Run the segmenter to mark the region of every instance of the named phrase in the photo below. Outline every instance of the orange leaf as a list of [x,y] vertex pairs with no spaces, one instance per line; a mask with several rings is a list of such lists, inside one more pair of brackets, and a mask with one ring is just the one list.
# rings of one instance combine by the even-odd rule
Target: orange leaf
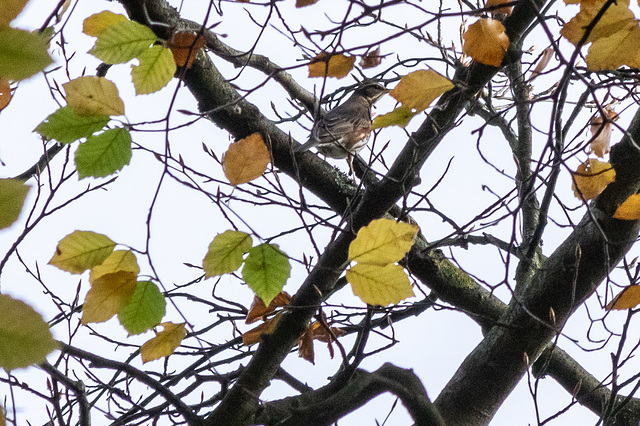
[[290,303],[291,297],[287,292],[282,291],[270,302],[268,307],[266,307],[263,300],[255,295],[252,304],[246,318],[245,323],[248,324],[255,322],[256,320],[272,313],[279,307],[288,305]]
[[205,40],[203,36],[193,32],[186,32],[174,32],[171,37],[166,43],[167,47],[171,49],[177,67],[183,67],[190,68],[198,51],[205,46]]
[[634,308],[640,304],[640,285],[630,285],[622,290],[606,307],[607,310],[622,310]]
[[242,183],[246,183],[262,175],[266,169],[270,161],[270,155],[268,150],[259,133],[255,133],[235,143],[231,144],[223,159],[222,165],[226,176],[232,185],[236,186]]
[[505,32],[505,28],[500,21],[488,18],[484,18],[479,20],[468,28],[463,37],[464,39],[463,52],[477,61],[484,64],[499,67],[508,48],[509,44],[509,39]]
[[572,175],[573,179],[572,188],[577,198],[585,200],[589,200],[594,198],[604,191],[608,184],[615,180],[615,172],[609,163],[599,161],[595,159],[589,159],[582,164],[578,168]]
[[12,97],[11,89],[10,86],[9,81],[5,79],[0,77],[0,111],[2,111],[9,103]]
[[355,56],[349,57],[342,54],[334,55],[330,55],[326,52],[322,52],[312,60],[308,67],[309,67],[309,77],[334,77],[339,79],[347,76],[353,67],[355,60]]
[[[499,14],[510,15],[512,12],[513,7],[511,6],[507,6],[503,7],[499,7],[501,8],[491,10],[492,15]],[[509,0],[487,0],[485,7],[487,8],[492,7],[493,7],[510,2]]]
[[626,199],[616,210],[613,216],[614,218],[624,220],[640,220],[640,194],[635,194]]
[[243,345],[248,346],[259,342],[260,338],[263,334],[271,334],[274,330],[283,312],[280,312],[272,318],[268,320],[256,327],[248,331],[242,335],[243,339]]

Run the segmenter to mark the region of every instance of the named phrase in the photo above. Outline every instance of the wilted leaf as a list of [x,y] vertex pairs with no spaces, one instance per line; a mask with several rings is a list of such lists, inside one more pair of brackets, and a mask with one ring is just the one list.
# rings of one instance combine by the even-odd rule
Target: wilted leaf
[[8,80],[4,78],[0,77],[0,111],[1,111],[8,106],[11,100],[12,96],[10,84]]
[[288,305],[290,303],[291,297],[287,292],[281,291],[269,304],[267,308],[261,298],[255,295],[253,301],[245,320],[245,324],[249,324],[254,322],[260,318],[264,318],[271,313],[275,312],[276,308]]
[[41,123],[34,130],[47,139],[54,139],[63,144],[67,144],[75,141],[81,138],[89,136],[105,127],[111,118],[107,115],[92,115],[80,116],[72,106],[65,106],[50,115]]
[[139,66],[133,65],[131,74],[137,95],[153,93],[158,91],[166,86],[173,77],[176,71],[176,65],[171,50],[159,45],[155,45],[140,54],[138,58],[139,60]]
[[270,154],[262,138],[259,133],[254,133],[246,138],[231,144],[228,150],[225,154],[222,163],[225,175],[232,185],[236,186],[243,183],[246,183],[262,175],[266,169],[270,161]]
[[635,194],[626,199],[616,210],[613,216],[614,218],[624,220],[640,220],[640,194]]
[[136,288],[137,280],[136,274],[126,271],[120,271],[112,273],[107,273],[94,280],[89,291],[86,296],[82,309],[83,313],[81,320],[82,325],[94,322],[98,323],[106,321],[120,312],[126,306],[130,303],[133,294]]
[[404,108],[407,108],[416,113],[426,109],[434,100],[445,92],[455,87],[450,80],[434,71],[430,70],[421,70],[415,71],[403,77],[395,88],[389,94],[400,102]]
[[271,334],[275,328],[282,314],[283,313],[277,313],[274,317],[269,319],[262,324],[250,330],[243,334],[243,345],[248,346],[259,342],[260,338],[263,334]]
[[509,46],[509,39],[505,32],[505,28],[500,21],[488,18],[482,18],[468,28],[463,37],[464,39],[463,52],[477,61],[484,64],[499,67]]
[[303,334],[298,340],[298,355],[302,358],[315,365],[315,357],[313,343],[314,325],[310,325]]
[[104,235],[95,233],[90,231],[75,231],[65,237],[59,242],[54,255],[48,263],[52,265],[69,272],[77,274],[101,264],[114,250],[116,243]]
[[373,50],[368,52],[362,57],[360,62],[360,66],[365,69],[377,67],[382,62],[382,57],[380,54],[380,48],[378,47]]
[[209,246],[208,251],[203,261],[203,268],[205,272],[205,278],[222,275],[236,271],[244,261],[243,257],[251,248],[252,244],[252,240],[249,234],[239,231],[228,230],[223,233],[216,236]]
[[48,52],[48,43],[44,38],[37,34],[22,30],[11,28],[5,28],[0,31],[0,75],[4,78],[11,80],[23,80],[41,71],[48,65],[53,62]]
[[617,120],[618,116],[611,106],[606,106],[603,110],[607,117],[602,117],[599,111],[590,121],[590,128],[593,140],[591,142],[591,151],[599,157],[603,158],[605,154],[610,152],[610,144],[612,125],[613,121]]
[[0,294],[0,342],[0,367],[8,371],[17,368],[21,368],[44,362],[47,355],[59,346],[53,338],[48,325],[43,319],[41,315],[34,311],[32,307],[23,302],[4,294]]
[[352,68],[355,62],[356,56],[348,57],[343,54],[331,55],[325,52],[322,52],[312,60],[309,66],[309,77],[334,77],[340,79],[348,75]]
[[529,82],[531,82],[545,70],[550,60],[553,56],[555,51],[553,47],[548,47],[542,53],[534,70],[533,70],[529,79]]
[[124,114],[124,104],[119,95],[118,90],[114,83],[104,77],[86,76],[77,78],[63,85],[66,95],[66,99],[68,104],[75,108],[79,115],[105,115],[116,116]]
[[299,8],[308,6],[316,3],[320,0],[296,0],[296,7]]
[[346,278],[352,287],[353,293],[366,303],[370,305],[386,306],[392,304],[396,304],[406,298],[414,296],[412,288],[408,277],[401,266],[394,264],[389,264],[385,266],[381,266],[374,264],[362,264],[358,263],[346,272]]
[[106,131],[98,135],[89,136],[86,141],[79,146],[75,154],[75,163],[80,179],[87,177],[103,177],[112,174],[121,169],[130,162],[131,156],[131,140],[130,133],[125,128],[114,128]]
[[128,305],[124,306],[118,314],[118,318],[130,335],[139,334],[151,329],[160,323],[166,312],[166,302],[164,297],[155,284],[149,281],[137,282],[135,290]]
[[116,250],[111,253],[102,263],[93,267],[90,272],[90,276],[89,280],[91,284],[101,277],[108,274],[118,272],[129,272],[136,276],[139,274],[140,270],[134,253],[130,250]]
[[410,108],[402,106],[395,109],[391,112],[380,116],[375,117],[372,124],[372,128],[374,129],[386,127],[393,125],[397,125],[404,128],[417,113],[413,113]]
[[147,49],[155,42],[157,38],[153,32],[147,27],[139,23],[127,20],[128,21],[119,22],[109,26],[98,34],[95,47],[89,52],[103,61],[108,64],[124,63],[138,56]]
[[606,310],[624,310],[634,308],[640,304],[640,285],[630,285],[622,290],[606,307]]
[[382,266],[397,262],[402,259],[412,246],[416,235],[419,230],[418,226],[383,218],[374,220],[367,226],[360,229],[354,241],[350,243],[348,258],[351,261],[378,265]]
[[166,322],[159,325],[165,329],[163,331],[158,333],[156,337],[143,344],[140,350],[143,363],[147,362],[171,355],[180,345],[186,334],[186,329],[184,324],[175,324],[170,322]]
[[167,47],[171,49],[176,66],[190,68],[199,50],[205,46],[205,41],[204,37],[196,32],[188,32],[182,31],[173,33],[170,40],[167,43]]
[[96,37],[106,29],[109,27],[118,23],[128,21],[127,17],[121,14],[117,14],[106,10],[90,16],[84,20],[83,27],[83,32],[90,36]]
[[277,245],[265,243],[252,248],[249,252],[242,270],[242,275],[244,280],[255,293],[259,297],[268,305],[279,294],[290,275],[291,267],[287,256],[281,251]]
[[595,159],[589,159],[578,167],[577,171],[572,174],[573,178],[572,188],[576,197],[585,200],[589,200],[594,198],[604,191],[608,184],[615,180],[615,172],[609,163],[599,161]]
[[21,212],[27,195],[31,187],[23,182],[15,179],[0,179],[0,229],[7,228],[17,220]]

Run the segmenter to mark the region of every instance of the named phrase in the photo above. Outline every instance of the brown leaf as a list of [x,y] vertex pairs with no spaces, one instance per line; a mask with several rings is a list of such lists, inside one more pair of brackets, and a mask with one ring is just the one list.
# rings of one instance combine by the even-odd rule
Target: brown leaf
[[262,299],[257,296],[255,296],[246,318],[245,323],[248,324],[252,323],[261,318],[265,319],[264,317],[269,314],[274,312],[279,307],[288,305],[290,303],[291,297],[287,292],[282,291],[270,302],[268,307],[266,307]]
[[509,39],[505,32],[505,28],[500,21],[488,18],[483,18],[469,26],[464,35],[463,53],[471,57],[478,62],[497,67],[501,65],[504,55],[509,45]]
[[0,77],[0,111],[2,111],[9,103],[12,97],[11,89],[10,86],[9,81],[5,79]]
[[378,46],[377,48],[367,53],[361,58],[360,65],[363,69],[373,68],[379,65],[382,60],[382,56],[380,56],[380,49]]
[[592,152],[599,157],[603,158],[605,154],[610,152],[610,144],[612,125],[611,125],[613,121],[617,120],[618,116],[610,105],[604,108],[604,113],[607,117],[603,117],[601,113],[597,113],[590,121],[590,128],[593,140],[592,139],[590,148]]
[[183,31],[181,32],[174,32],[169,40],[167,41],[166,46],[172,50],[176,66],[190,68],[195,58],[198,51],[205,46],[205,40],[203,36],[195,32],[188,31],[188,32]]
[[314,334],[314,326],[310,325],[299,339],[298,344],[299,346],[298,351],[299,357],[304,359],[313,364],[315,364],[315,357],[313,344]]
[[537,64],[530,77],[529,82],[533,81],[534,79],[542,73],[547,66],[551,58],[553,57],[554,51],[553,47],[549,47],[544,50]]
[[[499,7],[501,8],[491,10],[491,15],[501,14],[509,16],[512,12],[513,7],[511,6],[506,6],[504,7]],[[487,0],[485,7],[487,8],[501,5],[502,4],[508,3],[511,1],[507,0]]]
[[248,331],[242,335],[243,339],[243,345],[248,346],[259,342],[260,338],[263,334],[271,334],[274,330],[282,314],[281,311],[272,318],[268,320],[256,327]]
[[312,5],[318,2],[320,0],[296,0],[296,8],[306,7],[307,6]]

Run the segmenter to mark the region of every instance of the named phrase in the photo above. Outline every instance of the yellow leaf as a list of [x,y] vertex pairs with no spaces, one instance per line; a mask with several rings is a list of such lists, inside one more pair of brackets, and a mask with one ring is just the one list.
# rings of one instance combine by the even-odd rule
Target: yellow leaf
[[262,175],[266,169],[270,161],[270,156],[269,151],[259,133],[255,133],[235,143],[231,144],[223,159],[223,168],[226,176],[232,185],[236,186],[242,183],[246,183]]
[[140,350],[143,363],[158,359],[172,354],[180,345],[186,334],[186,329],[184,324],[176,324],[169,322],[159,324],[164,328],[162,332],[157,333],[157,336],[142,345]]
[[508,48],[509,44],[509,39],[505,32],[505,28],[500,21],[488,18],[482,18],[468,28],[463,37],[464,39],[463,52],[477,61],[484,64],[499,67]]
[[[586,57],[586,62],[589,69],[596,70],[616,69],[623,65],[627,65],[634,68],[640,66],[640,28],[633,14],[629,9],[629,0],[620,0],[609,7],[589,34],[586,43],[592,43]],[[581,11],[562,28],[561,35],[574,44],[578,43],[582,38],[585,32],[585,28],[590,24],[605,4],[606,0],[594,0],[587,2],[581,2]]]
[[640,304],[640,285],[630,285],[622,290],[606,307],[607,310],[622,310],[634,308]]
[[615,172],[609,163],[605,162],[601,162],[595,159],[589,159],[582,164],[578,168],[572,175],[573,179],[572,188],[577,198],[585,200],[589,200],[594,198],[604,191],[608,184],[615,180]]
[[120,312],[124,307],[128,305],[135,290],[137,283],[137,275],[131,272],[125,271],[117,271],[119,272],[108,273],[101,276],[93,281],[91,288],[87,294],[83,306],[83,315],[81,319],[82,324],[87,324],[93,322],[104,322]]
[[24,202],[31,187],[20,180],[12,179],[0,179],[0,230],[8,227],[18,219],[23,208]]
[[117,250],[112,253],[106,258],[102,264],[96,266],[91,269],[89,282],[92,284],[101,277],[107,274],[118,272],[129,272],[137,276],[140,271],[136,258],[132,251],[128,250]]
[[90,36],[96,37],[103,31],[109,27],[120,22],[129,21],[124,15],[114,13],[110,11],[105,11],[95,14],[85,19],[83,25],[83,32]]
[[396,304],[406,298],[414,296],[412,288],[408,277],[401,266],[394,264],[389,264],[385,266],[380,266],[373,264],[357,264],[346,272],[346,278],[352,287],[353,293],[366,303],[370,305],[386,306],[392,304]]
[[616,210],[613,216],[614,218],[624,220],[640,220],[640,194],[635,194],[626,199]]
[[259,342],[260,338],[263,334],[270,334],[274,331],[277,324],[282,314],[281,312],[269,319],[262,324],[250,330],[243,334],[243,345],[248,346]]
[[396,87],[389,94],[400,102],[404,108],[407,108],[416,113],[426,109],[434,100],[445,92],[455,87],[450,80],[434,71],[430,70],[421,70],[415,71],[403,77]]
[[205,41],[204,37],[196,32],[188,32],[182,31],[173,33],[170,40],[167,41],[167,46],[172,51],[175,63],[179,67],[183,67],[190,68],[199,50],[205,46]]
[[[26,367],[32,364],[38,364],[44,362],[48,354],[59,346],[53,338],[48,325],[43,319],[32,307],[21,301],[0,293],[0,367],[8,371],[13,369]],[[0,405],[0,418],[2,415],[2,409]]]
[[331,55],[325,52],[322,52],[312,60],[308,67],[309,67],[309,77],[334,77],[340,79],[348,75],[354,65],[356,56],[348,57],[343,54]]
[[372,123],[372,128],[374,129],[386,127],[393,125],[397,125],[404,128],[417,113],[413,113],[410,108],[402,106],[395,109],[389,113],[379,116],[375,117]]
[[11,21],[17,17],[19,13],[23,10],[28,0],[2,0],[1,6],[2,10],[0,14],[0,28],[8,26]]
[[12,97],[11,88],[8,80],[0,77],[0,111],[7,107]]
[[412,246],[416,235],[419,229],[416,225],[412,225],[404,222],[398,222],[388,219],[378,219],[373,221],[367,226],[360,229],[354,241],[350,244],[348,257],[350,261],[378,265],[382,266],[396,262],[402,259]]
[[102,263],[113,251],[116,244],[106,236],[89,231],[75,231],[62,239],[58,244],[53,257],[48,263],[68,272],[79,274]]
[[124,105],[118,93],[118,90],[114,83],[103,77],[84,76],[86,77],[80,77],[63,85],[66,95],[67,102],[76,110],[79,115],[105,115],[116,116],[124,114]]

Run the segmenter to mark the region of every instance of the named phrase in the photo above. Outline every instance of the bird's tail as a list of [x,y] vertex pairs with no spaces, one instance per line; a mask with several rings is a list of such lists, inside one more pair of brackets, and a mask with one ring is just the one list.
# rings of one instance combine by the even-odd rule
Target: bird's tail
[[307,142],[302,145],[300,145],[293,151],[297,152],[303,152],[307,151],[317,145],[316,140],[312,138],[310,138]]

